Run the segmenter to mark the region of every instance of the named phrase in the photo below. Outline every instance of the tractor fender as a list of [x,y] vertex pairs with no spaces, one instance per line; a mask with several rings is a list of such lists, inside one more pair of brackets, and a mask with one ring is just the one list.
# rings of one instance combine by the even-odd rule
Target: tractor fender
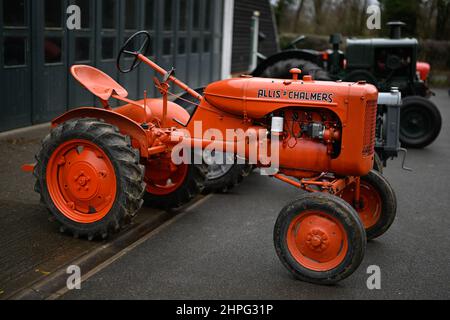
[[148,157],[148,149],[153,139],[152,135],[147,135],[147,133],[138,123],[127,117],[113,111],[91,107],[83,107],[81,108],[73,109],[54,119],[51,123],[53,128],[72,119],[83,118],[93,118],[100,119],[117,127],[122,134],[129,136],[132,140],[133,147],[140,150],[140,156],[146,158]]
[[302,50],[297,49],[293,50],[288,50],[277,53],[271,56],[265,60],[260,63],[257,67],[250,75],[257,77],[263,74],[264,71],[269,67],[275,64],[280,61],[291,59],[297,59],[306,60],[314,63],[320,66],[321,62],[319,60],[320,54],[318,51],[310,50]]

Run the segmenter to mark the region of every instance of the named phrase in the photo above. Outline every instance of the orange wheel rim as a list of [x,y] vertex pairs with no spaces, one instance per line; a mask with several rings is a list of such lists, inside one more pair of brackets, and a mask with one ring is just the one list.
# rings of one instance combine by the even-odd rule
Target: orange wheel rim
[[[360,194],[361,204],[357,210],[360,218],[366,230],[372,227],[377,224],[381,216],[382,210],[382,200],[380,195],[376,188],[366,181],[361,180],[360,187]],[[354,203],[354,186],[352,185],[344,190],[342,197],[345,201],[353,205]]]
[[106,153],[98,146],[90,141],[78,139],[76,140],[70,140],[61,144],[52,154],[48,162],[46,175],[48,191],[53,202],[60,212],[69,219],[76,222],[85,224],[97,222],[106,216],[114,204],[117,190],[117,182],[114,167]]
[[177,190],[183,183],[188,173],[189,165],[183,164],[176,166],[166,161],[164,163],[166,164],[165,169],[170,168],[167,170],[157,170],[158,166],[154,167],[150,166],[150,170],[146,170],[146,181],[147,185],[146,188],[147,192],[157,195],[166,195],[171,193]]
[[336,219],[322,212],[313,210],[306,211],[296,217],[291,222],[288,228],[287,237],[287,244],[289,252],[296,261],[304,267],[311,270],[322,272],[331,270],[340,265],[345,258],[348,250],[348,237],[342,224]]

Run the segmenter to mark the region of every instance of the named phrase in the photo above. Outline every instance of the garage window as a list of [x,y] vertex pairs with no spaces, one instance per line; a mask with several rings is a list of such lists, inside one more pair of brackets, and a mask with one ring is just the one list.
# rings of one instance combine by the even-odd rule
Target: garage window
[[90,60],[90,38],[84,37],[77,37],[75,43],[75,48],[76,46],[75,53],[75,59],[77,62],[88,61]]
[[62,38],[60,37],[46,37],[44,41],[45,59],[45,63],[49,64],[50,63],[58,63],[62,62]]
[[4,38],[4,65],[9,67],[14,66],[24,66],[26,61],[26,44],[27,38],[18,36],[9,36]]
[[3,0],[3,22],[5,27],[22,27],[26,25],[25,20],[26,22],[25,15],[25,0]]

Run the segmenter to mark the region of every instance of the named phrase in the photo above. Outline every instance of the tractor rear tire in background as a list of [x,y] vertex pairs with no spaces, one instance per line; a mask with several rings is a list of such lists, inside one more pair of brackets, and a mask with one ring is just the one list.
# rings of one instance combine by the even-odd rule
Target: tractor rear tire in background
[[403,105],[401,106],[400,125],[400,140],[403,146],[409,148],[423,148],[433,143],[440,133],[442,125],[442,118],[438,109],[434,103],[424,97],[416,96],[409,96],[403,99]]
[[344,77],[343,81],[346,82],[353,82],[364,81],[369,84],[371,84],[377,86],[377,81],[373,74],[366,70],[362,69],[358,70],[354,70],[350,72]]
[[[372,169],[369,174],[361,178],[361,189],[360,193],[361,197],[361,203],[356,211],[357,211],[366,230],[367,240],[371,240],[381,236],[390,228],[396,217],[397,205],[397,199],[393,189],[385,177],[384,177],[378,172]],[[347,189],[343,191],[342,198],[353,205],[354,193],[354,186],[350,185]]]
[[145,188],[144,177],[144,167],[139,164],[140,156],[138,151],[132,147],[130,138],[121,134],[118,128],[112,125],[96,119],[85,118],[68,121],[53,129],[43,140],[41,149],[36,156],[37,162],[34,173],[37,179],[35,189],[41,196],[41,201],[48,207],[51,214],[61,225],[61,232],[68,231],[76,237],[86,237],[90,240],[100,237],[104,239],[111,233],[119,231],[123,226],[127,224],[140,208]]
[[346,202],[340,198],[326,193],[308,193],[283,208],[279,215],[274,228],[274,243],[277,254],[284,266],[297,278],[303,281],[319,284],[331,285],[351,275],[358,268],[364,256],[366,245],[366,236],[365,231],[356,211]]
[[299,78],[302,79],[304,75],[311,75],[314,80],[320,80],[327,81],[331,80],[331,79],[327,72],[317,65],[309,61],[300,59],[294,59],[281,60],[270,66],[265,69],[261,74],[255,76],[267,78],[289,79],[293,77],[290,73],[290,69],[295,68],[299,68],[302,72]]
[[[236,163],[232,164],[215,165],[215,164],[202,166],[202,170],[206,168],[206,179],[204,183],[203,193],[216,192],[227,192],[239,183],[243,181],[244,177],[248,175],[250,169],[248,165],[242,165]],[[188,93],[185,93],[178,98],[174,102],[185,109],[192,116],[196,108],[195,103],[199,103],[195,98]],[[200,94],[203,95],[205,88],[200,88],[194,90]]]

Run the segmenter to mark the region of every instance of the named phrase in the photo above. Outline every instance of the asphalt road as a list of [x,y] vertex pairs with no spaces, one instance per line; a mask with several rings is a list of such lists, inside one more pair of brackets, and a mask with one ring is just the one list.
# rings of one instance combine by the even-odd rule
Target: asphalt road
[[[406,163],[414,172],[403,171],[400,166],[401,160],[390,161],[385,173],[396,191],[398,199],[398,210],[396,222],[383,237],[369,243],[362,265],[351,277],[332,287],[312,285],[295,280],[279,262],[274,250],[272,239],[273,226],[281,208],[297,197],[300,191],[276,180],[254,174],[230,194],[214,195],[191,211],[164,228],[131,251],[83,282],[81,290],[71,291],[64,295],[62,299],[450,299],[450,200],[448,186],[450,179],[450,99],[445,91],[438,91],[438,96],[434,98],[442,113],[444,126],[439,139],[431,146],[423,150],[410,150]],[[381,290],[369,290],[366,285],[367,269],[371,264],[381,267]]]
[[160,218],[155,209],[147,208],[142,208],[138,217],[124,230],[120,234],[114,235],[107,240],[90,242],[83,239],[76,239],[69,235],[59,233],[59,223],[50,221],[47,209],[40,203],[38,194],[33,191],[35,180],[32,174],[21,171],[21,164],[34,162],[34,155],[39,151],[41,139],[48,133],[49,128],[45,126],[26,128],[26,130],[0,135],[0,208],[0,299],[5,299],[39,281],[46,279],[65,265],[85,256],[94,250],[105,246],[114,242],[114,240],[133,228],[145,224],[151,226],[150,222],[155,221]]
[[34,192],[34,184],[35,180],[32,174],[22,172],[20,168],[22,164],[34,162],[34,156],[39,149],[41,139],[48,133],[49,128],[44,127],[39,129],[31,128],[22,133],[0,138],[0,240],[1,244],[0,249],[0,299],[10,294],[20,287],[48,274],[61,265],[62,261],[69,261],[87,252],[96,244],[72,238],[59,233],[57,224],[49,222],[47,209],[39,204],[39,195]]

